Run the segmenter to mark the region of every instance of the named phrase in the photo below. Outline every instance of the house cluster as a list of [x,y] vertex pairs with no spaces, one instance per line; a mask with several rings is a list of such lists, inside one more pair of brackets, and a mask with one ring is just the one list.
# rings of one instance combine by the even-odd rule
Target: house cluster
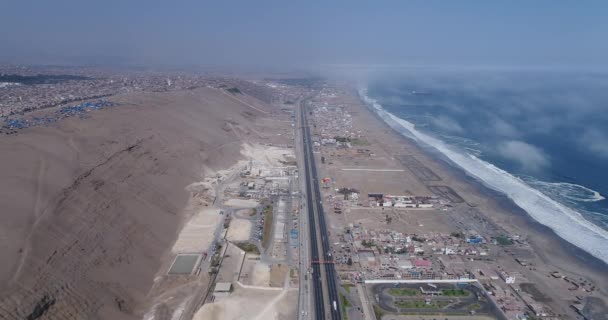
[[319,137],[315,137],[314,146],[334,146],[338,148],[349,149],[356,145],[362,145],[361,132],[353,130],[353,122],[352,117],[346,109],[344,105],[331,105],[327,102],[317,102],[313,107],[312,115]]
[[339,242],[335,243],[334,258],[341,270],[348,271],[358,270],[360,279],[470,279],[475,277],[466,266],[465,261],[487,255],[487,243],[481,235],[473,235],[466,237],[460,234],[427,234],[423,235],[407,234],[390,229],[374,230],[365,228],[358,224],[350,224],[339,237]]
[[368,200],[369,206],[374,207],[384,207],[407,208],[432,208],[440,203],[439,198],[435,197],[418,196],[400,195],[386,195],[379,193],[369,193],[368,196]]
[[112,96],[121,93],[136,91],[167,91],[180,90],[213,85],[216,81],[211,80],[206,76],[192,73],[170,72],[161,73],[129,70],[113,71],[92,67],[66,68],[47,66],[27,67],[23,66],[3,65],[0,69],[0,75],[16,82],[2,82],[0,93],[0,117],[6,117],[14,115],[21,115],[27,112],[71,103]]

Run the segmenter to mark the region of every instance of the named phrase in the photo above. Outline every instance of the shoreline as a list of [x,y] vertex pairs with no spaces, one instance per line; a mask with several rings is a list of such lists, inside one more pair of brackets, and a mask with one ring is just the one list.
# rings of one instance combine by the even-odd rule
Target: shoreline
[[[505,210],[519,216],[524,219],[530,228],[543,233],[558,240],[561,246],[582,262],[591,265],[596,271],[605,272],[608,268],[608,263],[592,255],[583,249],[578,247],[557,235],[551,228],[537,221],[529,215],[527,211],[520,207],[510,198],[505,194],[487,187],[481,181],[470,175],[464,170],[451,163],[441,154],[434,155],[431,150],[425,150],[422,147],[423,152],[428,152],[442,161],[445,162],[446,170],[451,170],[451,173],[472,186],[481,194],[487,197],[493,201],[499,206]],[[536,252],[541,255],[543,252]]]
[[[433,158],[438,159],[445,169],[462,181],[471,185],[476,191],[492,200],[501,208],[520,217],[525,219],[528,226],[534,230],[541,232],[557,239],[560,245],[564,247],[568,252],[582,262],[591,265],[596,271],[605,272],[608,276],[608,263],[593,255],[581,248],[569,242],[560,236],[548,226],[543,224],[531,217],[527,211],[516,204],[513,200],[503,193],[485,186],[483,182],[470,174],[453,162],[440,152],[429,146],[420,145],[407,137],[403,136],[419,148],[423,152]],[[376,119],[385,123],[374,111],[368,108],[376,118]],[[395,132],[400,135],[400,133],[391,128]],[[536,252],[541,255],[543,252]]]
[[[516,230],[526,232],[531,246],[541,260],[555,269],[559,269],[583,277],[589,276],[588,270],[600,278],[608,278],[608,264],[602,260],[562,238],[549,227],[537,221],[505,194],[487,187],[483,182],[472,176],[463,169],[459,167],[444,155],[430,146],[422,145],[393,128],[376,113],[360,95],[356,88],[351,86],[349,89],[365,111],[370,113],[372,117],[399,139],[405,145],[417,151],[427,157],[438,167],[459,182],[469,186],[482,197],[490,201],[490,207],[497,209],[497,214],[491,214],[483,211],[482,214],[500,226],[505,228],[505,223],[496,220],[494,216],[499,214],[503,219],[514,218],[510,223]],[[608,290],[608,285],[598,282],[597,284],[603,294]],[[540,250],[541,247],[553,250]],[[553,243],[549,248],[544,246]],[[563,265],[567,261],[568,266]]]

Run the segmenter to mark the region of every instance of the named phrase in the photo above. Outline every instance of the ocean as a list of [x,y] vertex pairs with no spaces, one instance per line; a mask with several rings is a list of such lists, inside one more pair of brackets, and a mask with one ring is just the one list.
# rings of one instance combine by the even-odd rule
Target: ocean
[[371,77],[366,87],[360,90],[361,95],[371,108],[394,129],[425,147],[434,149],[444,155],[451,164],[461,169],[487,187],[506,195],[538,222],[552,229],[557,235],[608,264],[608,179],[608,73],[540,70],[499,71],[495,70],[468,71],[464,70],[410,70]]

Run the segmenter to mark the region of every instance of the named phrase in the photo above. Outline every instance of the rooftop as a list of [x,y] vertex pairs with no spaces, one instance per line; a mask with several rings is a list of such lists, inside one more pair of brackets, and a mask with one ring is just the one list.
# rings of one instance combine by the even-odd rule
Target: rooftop
[[231,290],[232,284],[229,282],[218,282],[215,287],[214,292],[228,292]]

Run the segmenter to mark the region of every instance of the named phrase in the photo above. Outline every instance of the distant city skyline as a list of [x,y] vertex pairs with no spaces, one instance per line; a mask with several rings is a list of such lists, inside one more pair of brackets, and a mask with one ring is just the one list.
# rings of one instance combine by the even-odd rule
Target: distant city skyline
[[328,3],[317,1],[302,2],[264,1],[216,2],[184,1],[177,3],[161,1],[120,1],[86,2],[70,0],[43,2],[8,1],[0,6],[0,23],[1,63],[146,65],[261,66],[303,66],[327,64],[481,65],[562,66],[608,66],[607,22],[608,3],[601,1],[576,2],[572,1],[518,1],[498,2],[476,1],[443,2],[435,1],[341,1]]

